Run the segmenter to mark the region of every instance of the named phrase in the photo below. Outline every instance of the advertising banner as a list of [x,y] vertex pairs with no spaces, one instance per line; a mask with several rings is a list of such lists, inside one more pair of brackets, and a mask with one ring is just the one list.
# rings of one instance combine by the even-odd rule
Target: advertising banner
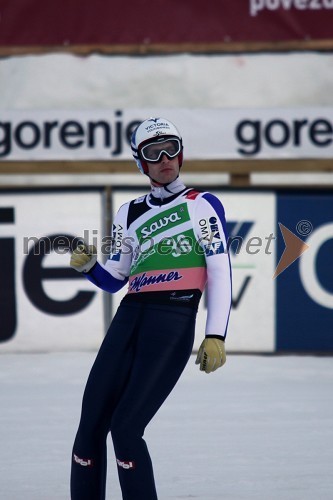
[[[308,247],[302,256],[283,272],[277,279],[277,350],[286,351],[302,351],[333,352],[333,266],[332,262],[333,248],[333,194],[324,192],[310,193],[290,192],[278,194],[277,199],[277,208],[278,220],[283,221],[286,226],[305,242]],[[280,238],[278,252],[280,256],[284,248],[284,242]]]
[[[269,191],[211,190],[223,202],[227,220],[228,241],[233,277],[232,308],[228,332],[228,352],[333,352],[333,274],[331,261],[333,236],[333,196],[331,192],[299,191]],[[108,220],[108,214],[104,213],[104,195],[98,189],[82,191],[17,191],[0,193],[0,258],[1,262],[0,313],[0,352],[71,350],[97,349],[104,336],[106,328],[128,287],[114,295],[104,294],[81,275],[69,267],[69,249],[82,237],[99,249],[99,261],[103,261],[105,256],[101,255],[101,237],[107,233],[102,220]],[[140,189],[112,189],[112,218],[122,204],[147,192]],[[195,348],[199,346],[205,332],[206,312],[206,298],[204,293],[200,303],[197,322]]]
[[0,353],[6,351],[41,351],[96,348],[102,340],[104,332],[104,323],[102,294],[79,273],[69,267],[70,254],[69,249],[75,242],[78,237],[89,236],[99,249],[98,240],[102,230],[102,196],[100,192],[51,192],[24,192],[0,193],[0,273],[1,277],[0,292]]
[[132,159],[130,141],[132,133],[140,122],[150,116],[167,118],[176,124],[184,139],[185,148],[184,152],[185,160],[262,159],[282,159],[331,158],[333,138],[333,107],[322,108],[245,109],[158,109],[154,108],[142,109],[104,110],[0,111],[0,161],[14,161],[91,160],[110,161]]
[[55,3],[38,0],[30,0],[28,10],[25,0],[17,0],[13,2],[6,0],[1,11],[2,28],[0,34],[0,46],[57,46],[68,48],[74,45],[135,46],[144,48],[148,51],[150,47],[186,44],[191,44],[192,51],[196,44],[223,44],[230,45],[235,42],[248,42],[332,39],[332,16],[333,4],[332,0],[237,0],[211,0],[203,4],[200,0],[171,0],[166,4],[161,0],[155,0],[153,5],[143,0],[137,0],[134,4],[127,2],[120,3],[115,1],[91,3],[87,2],[59,0]]
[[[253,192],[249,193],[235,192],[213,191],[215,195],[219,197],[225,208],[229,238],[230,252],[233,275],[233,289],[232,308],[228,331],[228,351],[239,351],[272,352],[275,348],[275,284],[272,278],[275,267],[275,236],[274,232],[276,218],[275,207],[275,196],[273,192],[265,193]],[[199,308],[196,328],[195,349],[199,347],[205,333],[206,314],[205,293],[201,300]],[[140,196],[147,191],[113,190],[113,217],[117,210],[123,203]],[[126,289],[112,297],[114,313],[126,291]],[[170,325],[170,335],[172,335],[172,325]]]

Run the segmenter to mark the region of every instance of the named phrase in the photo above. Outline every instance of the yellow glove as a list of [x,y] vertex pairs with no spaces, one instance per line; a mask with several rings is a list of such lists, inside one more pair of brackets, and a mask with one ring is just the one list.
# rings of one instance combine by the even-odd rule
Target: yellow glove
[[70,266],[79,272],[83,272],[87,273],[95,264],[97,260],[97,251],[95,246],[93,245],[88,246],[84,244],[79,244],[73,252],[71,256],[70,262]]
[[215,370],[224,365],[226,361],[225,343],[221,339],[208,337],[203,340],[203,341],[199,349],[196,361],[196,364],[200,364],[200,370],[209,373]]

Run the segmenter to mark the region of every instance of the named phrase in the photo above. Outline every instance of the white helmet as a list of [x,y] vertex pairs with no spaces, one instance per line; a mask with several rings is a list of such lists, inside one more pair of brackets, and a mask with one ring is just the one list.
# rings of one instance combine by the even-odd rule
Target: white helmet
[[132,153],[135,160],[140,171],[145,174],[148,174],[147,155],[141,150],[152,143],[175,140],[174,148],[171,154],[166,150],[161,151],[161,154],[155,159],[149,159],[150,162],[159,161],[162,153],[164,153],[170,158],[178,156],[179,160],[179,167],[182,167],[183,157],[183,148],[181,135],[173,123],[163,118],[150,118],[141,123],[132,134],[131,145]]

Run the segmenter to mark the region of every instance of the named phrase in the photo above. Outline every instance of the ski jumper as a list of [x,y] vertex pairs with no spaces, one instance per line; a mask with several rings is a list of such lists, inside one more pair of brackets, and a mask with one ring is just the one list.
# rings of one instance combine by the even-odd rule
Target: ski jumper
[[153,188],[151,194],[140,197],[120,207],[112,227],[112,245],[110,257],[104,266],[98,263],[85,276],[93,283],[104,290],[114,293],[128,283],[128,290],[120,305],[102,344],[90,373],[84,393],[80,423],[73,448],[71,482],[71,500],[104,500],[106,479],[106,437],[111,431],[123,500],[156,500],[157,496],[151,460],[143,436],[145,428],[170,393],[184,369],[192,351],[197,309],[202,293],[206,285],[207,299],[207,318],[205,335],[225,339],[231,304],[231,276],[223,205],[214,195],[185,187],[178,178],[167,188]]

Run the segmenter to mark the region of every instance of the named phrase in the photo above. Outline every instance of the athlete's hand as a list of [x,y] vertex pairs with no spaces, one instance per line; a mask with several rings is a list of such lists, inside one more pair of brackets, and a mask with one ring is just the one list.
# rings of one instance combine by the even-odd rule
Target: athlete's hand
[[94,245],[87,246],[86,244],[79,244],[73,252],[71,256],[70,262],[70,266],[79,272],[83,272],[88,273],[95,264],[97,260],[97,251]]
[[196,364],[200,364],[200,370],[205,372],[209,374],[225,364],[226,360],[225,343],[221,339],[208,337],[203,340],[203,341],[199,349],[196,361]]

